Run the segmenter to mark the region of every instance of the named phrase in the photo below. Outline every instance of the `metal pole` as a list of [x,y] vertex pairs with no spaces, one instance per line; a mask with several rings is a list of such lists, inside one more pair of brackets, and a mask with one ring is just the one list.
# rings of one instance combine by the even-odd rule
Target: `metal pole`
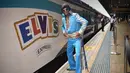
[[124,36],[124,73],[126,73],[126,45],[125,47],[126,43],[126,36]]
[[115,51],[110,53],[113,55],[119,55],[121,54],[117,52],[117,28],[114,23],[113,28],[114,26],[113,31],[113,37],[114,41]]
[[87,61],[86,56],[85,50],[83,42],[82,43],[83,53],[85,64],[85,69],[88,69]]
[[113,33],[114,37],[113,35],[114,39],[115,52],[117,52],[117,28],[114,24],[114,29]]
[[[89,72],[88,67],[86,56],[84,45],[83,38],[83,36],[81,42],[82,47],[81,51],[82,49],[82,56],[84,57],[82,57],[84,61],[85,67],[82,69],[87,69],[87,72],[88,70]],[[81,64],[83,65],[83,62],[81,60],[82,63]]]
[[126,45],[127,38],[128,37],[124,36],[124,73],[127,73],[127,56],[126,58],[127,54]]

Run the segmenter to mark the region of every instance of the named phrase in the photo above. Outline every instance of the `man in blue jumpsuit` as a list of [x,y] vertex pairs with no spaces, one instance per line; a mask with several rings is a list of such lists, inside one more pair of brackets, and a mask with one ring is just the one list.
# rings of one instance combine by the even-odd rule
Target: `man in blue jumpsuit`
[[[86,28],[86,27],[88,23],[88,21],[80,16],[78,16],[80,15],[76,13],[72,13],[70,6],[66,4],[63,4],[62,7],[62,30],[65,37],[68,38],[67,50],[67,54],[69,65],[70,66],[69,70],[76,70],[76,73],[80,73],[82,72],[81,65],[81,36]],[[73,54],[74,48],[75,46],[76,55],[76,59],[74,59]]]

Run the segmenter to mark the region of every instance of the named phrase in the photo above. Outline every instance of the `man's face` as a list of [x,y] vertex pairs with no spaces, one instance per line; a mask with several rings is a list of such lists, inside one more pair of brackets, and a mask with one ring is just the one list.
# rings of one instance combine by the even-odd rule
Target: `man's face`
[[64,8],[63,11],[64,14],[67,15],[69,14],[69,10],[66,8]]

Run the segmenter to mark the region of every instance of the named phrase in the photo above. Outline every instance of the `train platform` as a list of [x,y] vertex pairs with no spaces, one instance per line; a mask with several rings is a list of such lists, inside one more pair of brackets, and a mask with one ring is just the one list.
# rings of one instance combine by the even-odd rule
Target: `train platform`
[[[126,34],[130,35],[129,29],[130,27],[127,23],[128,22],[122,21],[124,22],[121,22],[117,24],[116,23],[117,31],[117,45],[114,44],[113,33],[112,31],[109,31],[110,27],[110,23],[109,23],[105,26],[105,30],[103,33],[101,29],[90,41],[89,41],[84,45],[85,49],[86,57],[88,65],[88,68],[89,72],[87,70],[83,69],[82,73],[120,73],[124,73],[124,37]],[[63,66],[58,69],[55,73],[75,73],[75,71],[67,71],[67,69],[69,66],[67,61]],[[116,52],[115,51],[119,53],[120,54],[111,54],[112,52]],[[81,61],[84,63],[84,60]],[[84,66],[86,65],[81,65]]]
[[[117,48],[117,52],[121,54],[119,55],[111,55],[110,60],[110,72],[113,73],[125,73],[124,70],[125,66],[124,68],[125,64],[124,66],[124,47],[125,49],[124,42],[124,36],[126,35],[130,35],[130,31],[129,33],[130,29],[130,25],[125,21],[118,23],[116,27],[117,27],[117,46],[114,46],[112,42],[111,47],[111,51],[115,51],[116,47]],[[129,66],[128,68],[128,72],[130,72]]]

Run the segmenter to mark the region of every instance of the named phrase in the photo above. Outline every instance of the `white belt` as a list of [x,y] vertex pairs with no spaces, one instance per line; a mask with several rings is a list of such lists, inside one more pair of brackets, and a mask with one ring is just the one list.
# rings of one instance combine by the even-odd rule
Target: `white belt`
[[76,33],[71,33],[73,34],[68,34],[69,38],[76,38]]

